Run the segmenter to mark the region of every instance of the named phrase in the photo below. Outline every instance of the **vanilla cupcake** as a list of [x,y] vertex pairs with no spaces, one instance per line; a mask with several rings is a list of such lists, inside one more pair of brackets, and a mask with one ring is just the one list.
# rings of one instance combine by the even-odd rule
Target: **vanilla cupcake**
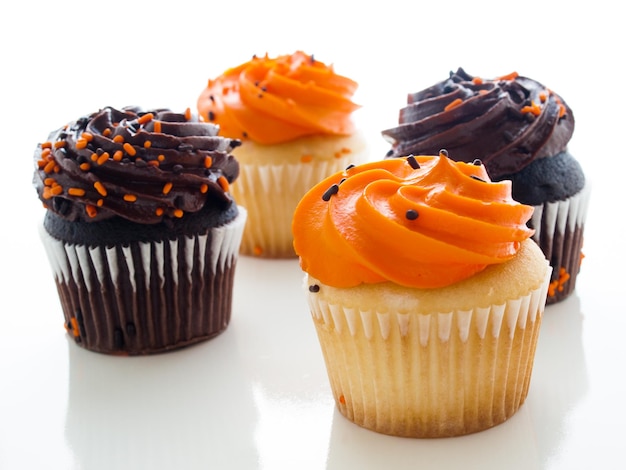
[[358,83],[334,72],[334,68],[300,51],[292,54],[275,57],[255,56],[249,61],[227,70],[215,79],[210,79],[197,100],[198,110],[205,120],[219,125],[221,135],[241,140],[243,145],[233,151],[241,166],[241,175],[232,189],[234,197],[248,209],[248,222],[245,228],[241,250],[242,254],[273,258],[295,257],[291,227],[291,222],[296,205],[307,190],[320,180],[352,163],[360,163],[366,160],[365,137],[357,130],[352,114],[360,107],[351,100]]
[[236,205],[229,191],[230,184],[238,177],[238,163],[229,152],[240,142],[217,136],[217,126],[200,121],[189,113],[176,113],[164,109],[145,111],[135,108],[116,109],[108,107],[69,123],[52,134],[36,148],[34,184],[46,210],[41,229],[41,236],[51,264],[68,333],[77,344],[89,350],[109,354],[137,355],[167,351],[211,338],[224,331],[230,322],[234,273],[246,215],[245,208]]
[[533,206],[535,210],[529,226],[535,230],[533,238],[541,247],[553,268],[547,303],[551,304],[565,299],[574,291],[583,256],[584,230],[590,193],[590,188],[580,164],[569,151],[568,144],[573,134],[575,123],[573,111],[561,96],[535,80],[514,73],[493,79],[488,79],[467,74],[463,69],[459,69],[445,80],[423,90],[408,95],[406,106],[400,110],[398,125],[381,132],[393,145],[387,156],[428,155],[445,147],[455,160],[470,162],[480,157],[493,181],[512,180],[512,197],[521,203]]
[[293,219],[294,245],[305,275],[305,288],[337,408],[348,420],[379,433],[411,437],[436,437],[457,436],[484,430],[505,421],[515,414],[527,396],[551,269],[526,224],[534,209],[511,199],[510,182],[491,182],[482,163],[457,163],[442,155],[390,159],[347,168],[314,186],[299,203]]

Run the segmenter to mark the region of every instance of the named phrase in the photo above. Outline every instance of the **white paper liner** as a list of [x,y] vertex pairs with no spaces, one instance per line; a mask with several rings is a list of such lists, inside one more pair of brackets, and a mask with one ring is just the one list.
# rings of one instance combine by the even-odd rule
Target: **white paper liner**
[[109,247],[90,247],[62,242],[49,235],[44,227],[40,225],[40,235],[47,253],[60,296],[68,330],[82,346],[96,351],[143,354],[182,346],[219,333],[228,325],[232,298],[232,279],[247,215],[245,207],[239,207],[239,214],[234,220],[203,235],[183,236],[176,239],[156,242],[137,242]]
[[323,179],[346,168],[350,163],[358,163],[365,157],[355,153],[327,160],[316,160],[306,163],[259,165],[248,163],[240,163],[241,171],[237,181],[231,188],[234,198],[248,209],[248,222],[245,229],[241,249],[242,254],[274,258],[296,257],[293,247],[292,226],[293,213],[299,201],[310,188]]
[[534,207],[534,212],[530,224],[535,230],[533,238],[540,247],[553,268],[552,280],[547,299],[548,304],[562,300],[568,296],[575,288],[577,276],[580,269],[582,248],[584,239],[584,226],[587,215],[591,189],[588,182],[580,192],[568,199],[561,201],[547,203]]
[[500,305],[448,312],[418,313],[378,312],[363,308],[347,308],[323,301],[318,293],[308,293],[309,305],[318,335],[334,397],[341,413],[356,424],[381,433],[411,437],[446,437],[476,432],[503,422],[517,411],[527,396],[536,346],[550,276],[549,269],[544,283],[529,294]]

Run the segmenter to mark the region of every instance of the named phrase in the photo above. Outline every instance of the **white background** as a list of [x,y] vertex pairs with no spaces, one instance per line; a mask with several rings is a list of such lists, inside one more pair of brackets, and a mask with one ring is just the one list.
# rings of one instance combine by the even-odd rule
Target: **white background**
[[[324,469],[380,468],[551,469],[626,468],[625,437],[626,301],[624,295],[624,129],[624,14],[617,12],[619,2],[526,1],[520,2],[399,1],[370,2],[328,1],[133,2],[23,1],[0,5],[1,260],[0,303],[0,469]],[[585,259],[575,295],[545,312],[528,401],[510,421],[485,432],[455,439],[415,440],[378,435],[347,422],[334,408],[317,340],[300,288],[301,275],[296,261],[239,260],[232,324],[224,334],[209,342],[174,353],[144,358],[112,358],[79,349],[65,337],[55,286],[36,232],[44,212],[31,184],[34,148],[54,129],[75,118],[108,105],[192,109],[207,79],[258,54],[282,55],[299,49],[312,54],[359,82],[359,122],[369,133],[373,158],[382,157],[388,148],[379,131],[395,124],[406,94],[433,84],[461,65],[471,74],[489,78],[515,71],[538,80],[561,94],[575,112],[577,125],[569,150],[581,161],[593,188],[585,245]]]

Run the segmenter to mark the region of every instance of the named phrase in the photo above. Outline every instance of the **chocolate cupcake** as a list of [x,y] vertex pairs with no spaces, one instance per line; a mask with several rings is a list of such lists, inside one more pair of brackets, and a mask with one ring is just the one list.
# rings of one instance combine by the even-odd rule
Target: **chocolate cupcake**
[[547,303],[553,303],[564,299],[573,292],[582,259],[583,236],[590,189],[581,166],[568,150],[568,144],[573,133],[575,124],[573,112],[561,97],[535,80],[520,76],[516,73],[490,80],[470,75],[460,68],[455,72],[451,72],[449,78],[423,90],[408,95],[407,104],[399,113],[399,125],[382,131],[382,135],[393,145],[386,158],[400,157],[408,155],[429,155],[445,147],[454,160],[469,162],[480,157],[493,181],[512,180],[512,196],[521,203],[534,206],[534,214],[528,225],[536,231],[532,238],[539,244],[553,269]]
[[229,187],[239,174],[239,164],[230,153],[240,142],[217,136],[217,126],[200,121],[188,112],[181,114],[165,109],[146,111],[131,107],[121,109],[107,108],[83,117],[51,133],[47,141],[38,145],[34,156],[36,165],[34,184],[46,211],[41,230],[41,236],[52,266],[68,333],[80,346],[93,351],[114,354],[148,354],[177,348],[214,337],[224,330],[230,322],[234,270],[247,213],[230,196]]

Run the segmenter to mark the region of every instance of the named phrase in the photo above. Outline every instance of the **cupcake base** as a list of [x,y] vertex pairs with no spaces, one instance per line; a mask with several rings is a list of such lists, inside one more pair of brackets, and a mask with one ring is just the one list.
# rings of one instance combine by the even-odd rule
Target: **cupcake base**
[[[381,433],[405,437],[428,438],[457,436],[477,432],[502,423],[516,413],[528,394],[535,352],[550,274],[550,270],[538,247],[533,244],[532,264],[539,267],[539,272],[512,260],[507,267],[496,266],[460,288],[472,292],[479,282],[492,281],[483,288],[484,293],[497,286],[505,275],[510,282],[519,270],[536,272],[521,290],[521,295],[481,306],[433,309],[429,298],[420,300],[420,290],[396,287],[390,288],[377,286],[346,289],[334,289],[308,277],[307,284],[316,284],[319,288],[309,292],[309,304],[323,354],[333,395],[338,409],[349,420],[365,428]],[[367,299],[384,298],[388,308],[383,307]]]
[[293,214],[298,203],[305,193],[317,182],[332,174],[344,170],[348,164],[365,162],[365,140],[361,133],[345,137],[321,136],[308,137],[278,145],[262,145],[247,141],[233,152],[240,164],[240,173],[238,181],[230,188],[234,198],[248,209],[248,222],[245,229],[241,247],[241,254],[269,258],[292,258],[296,256],[293,246],[293,239],[291,227]]
[[135,355],[157,353],[182,347],[214,337],[226,329],[230,321],[234,272],[246,215],[245,209],[240,208],[239,215],[231,222],[200,235],[184,236],[158,242],[134,242],[110,246],[89,246],[65,243],[53,237],[42,227],[40,233],[51,263],[65,319],[66,329],[77,344],[89,350],[109,354]]

